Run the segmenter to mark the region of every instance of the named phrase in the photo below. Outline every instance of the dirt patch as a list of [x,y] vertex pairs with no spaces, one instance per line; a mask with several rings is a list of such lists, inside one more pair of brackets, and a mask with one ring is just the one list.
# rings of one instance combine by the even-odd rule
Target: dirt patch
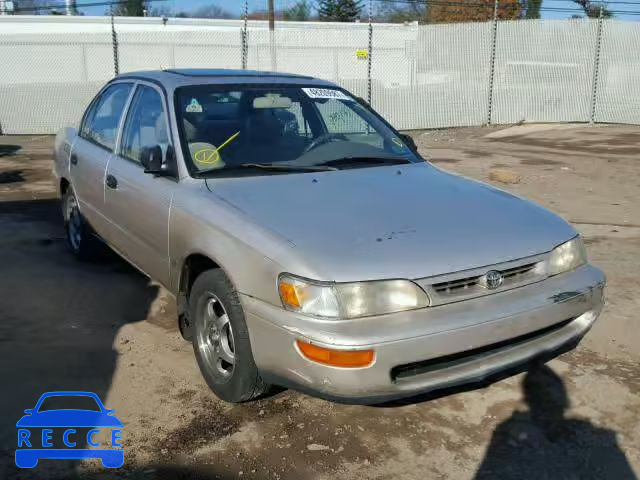
[[240,423],[237,419],[226,415],[220,403],[211,401],[207,401],[199,411],[195,412],[192,418],[185,424],[167,434],[159,441],[154,449],[159,454],[156,460],[157,463],[174,463],[178,457],[193,454],[195,450],[209,443],[212,443],[239,430]]
[[535,158],[524,159],[520,160],[520,164],[525,165],[563,165],[564,163],[562,162],[546,158],[537,157]]
[[452,158],[439,157],[435,158],[430,158],[429,160],[433,163],[440,163],[449,164],[458,163],[462,160],[460,159]]

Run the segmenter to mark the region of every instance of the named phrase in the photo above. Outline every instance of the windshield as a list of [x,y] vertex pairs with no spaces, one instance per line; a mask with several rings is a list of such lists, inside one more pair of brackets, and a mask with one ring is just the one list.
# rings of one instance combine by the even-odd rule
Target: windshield
[[376,166],[392,163],[411,163],[420,161],[408,146],[382,121],[352,96],[336,88],[324,88],[259,84],[261,85],[202,85],[179,88],[176,94],[176,112],[184,153],[193,174],[230,173],[234,175],[318,171],[315,167],[335,164],[337,168],[352,168]]

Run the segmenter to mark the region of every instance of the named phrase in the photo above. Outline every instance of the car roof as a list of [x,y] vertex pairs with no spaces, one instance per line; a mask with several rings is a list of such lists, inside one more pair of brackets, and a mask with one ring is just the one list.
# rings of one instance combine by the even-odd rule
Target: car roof
[[162,84],[165,87],[171,89],[186,85],[251,83],[252,84],[279,84],[325,86],[335,87],[336,85],[328,81],[308,76],[288,73],[265,71],[229,69],[194,69],[170,69],[129,72],[116,76],[117,80],[130,78],[146,80]]

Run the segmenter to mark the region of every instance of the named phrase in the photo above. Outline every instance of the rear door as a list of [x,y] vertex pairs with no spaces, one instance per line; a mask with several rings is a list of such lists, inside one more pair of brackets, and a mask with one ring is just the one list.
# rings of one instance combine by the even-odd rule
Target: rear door
[[98,94],[87,110],[82,121],[79,134],[72,147],[70,158],[70,174],[74,190],[82,213],[99,235],[104,236],[107,230],[107,225],[104,216],[104,187],[106,167],[115,147],[123,113],[134,85],[130,82],[120,82],[109,85]]
[[[141,161],[141,154],[144,148],[160,146],[163,153],[163,161],[167,163],[167,155],[173,148],[169,133],[167,112],[163,92],[153,84],[142,82],[137,84],[124,124],[119,148],[107,166],[105,198],[107,215],[114,230],[112,238],[113,246],[132,262],[151,277],[167,286],[169,277],[169,242],[168,231],[170,206],[177,184],[176,177],[161,177],[145,173]],[[171,164],[169,170],[175,167]]]

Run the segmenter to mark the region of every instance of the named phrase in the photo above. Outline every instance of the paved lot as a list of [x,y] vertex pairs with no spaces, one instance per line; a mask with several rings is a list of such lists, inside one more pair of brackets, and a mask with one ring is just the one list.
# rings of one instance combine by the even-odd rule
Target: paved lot
[[[466,129],[412,133],[421,148],[438,166],[486,181],[495,168],[520,176],[519,183],[496,185],[529,198],[562,214],[584,232],[592,261],[604,269],[609,279],[608,304],[600,320],[578,349],[551,362],[549,368],[533,369],[484,387],[390,405],[371,407],[338,405],[286,390],[254,403],[231,407],[216,400],[201,379],[189,345],[180,339],[174,324],[175,310],[170,296],[111,254],[92,264],[78,264],[65,251],[58,210],[50,179],[52,137],[0,137],[0,375],[2,379],[0,445],[0,478],[67,478],[71,476],[107,478],[255,478],[294,479],[373,478],[377,479],[476,478],[601,478],[624,479],[640,476],[640,330],[638,326],[640,267],[640,127],[530,126],[507,129]],[[33,472],[19,471],[13,466],[17,419],[44,391],[61,389],[95,391],[124,423],[125,469],[107,472],[94,462],[72,463],[43,460]]]

